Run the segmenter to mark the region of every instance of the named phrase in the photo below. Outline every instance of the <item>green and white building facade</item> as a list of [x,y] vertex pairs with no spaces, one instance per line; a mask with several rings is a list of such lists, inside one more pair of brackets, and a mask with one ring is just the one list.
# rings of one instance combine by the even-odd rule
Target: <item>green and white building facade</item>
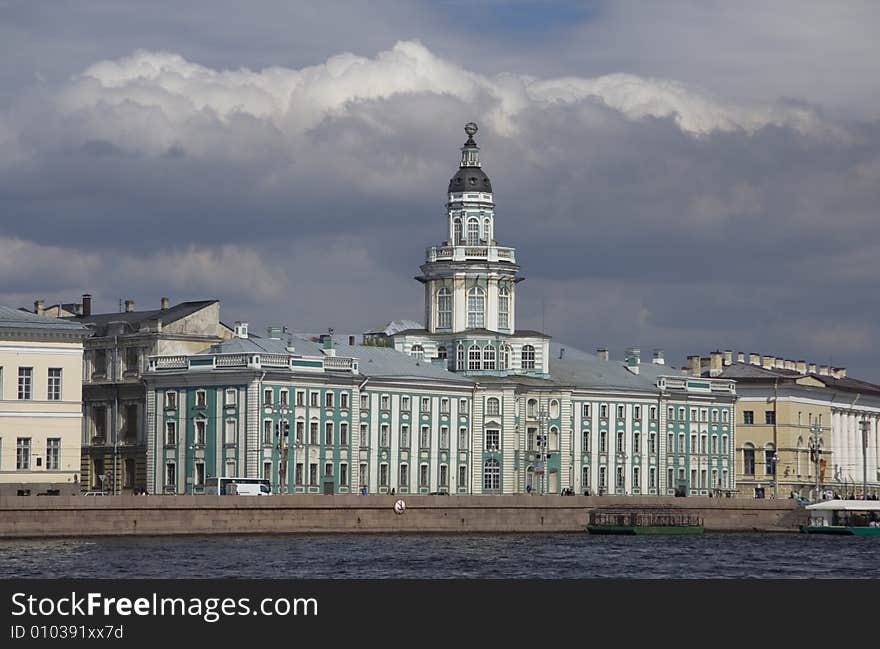
[[148,490],[152,493],[198,493],[209,476],[267,477],[279,493],[417,493],[485,494],[556,493],[702,495],[734,489],[735,383],[731,379],[687,377],[667,367],[658,351],[650,363],[642,363],[638,349],[628,350],[623,361],[610,360],[605,349],[592,354],[553,343],[545,333],[515,329],[515,288],[519,280],[514,248],[498,246],[495,237],[495,206],[491,183],[481,167],[474,124],[468,124],[459,169],[448,184],[447,241],[429,250],[418,279],[424,286],[426,327],[391,328],[386,336],[371,336],[369,345],[346,344],[328,335],[320,342],[274,329],[263,339],[248,334],[246,325],[237,324],[235,337],[194,355],[152,357],[147,374]]

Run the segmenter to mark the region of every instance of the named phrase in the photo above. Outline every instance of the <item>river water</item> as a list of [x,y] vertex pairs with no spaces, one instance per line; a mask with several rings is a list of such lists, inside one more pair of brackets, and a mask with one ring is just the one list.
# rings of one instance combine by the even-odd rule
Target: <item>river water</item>
[[650,578],[880,578],[880,537],[848,537],[793,534],[710,534],[678,537],[644,536],[628,537],[594,536],[579,534],[442,535],[259,535],[184,537],[139,537],[27,540],[0,540],[0,578],[407,578]]

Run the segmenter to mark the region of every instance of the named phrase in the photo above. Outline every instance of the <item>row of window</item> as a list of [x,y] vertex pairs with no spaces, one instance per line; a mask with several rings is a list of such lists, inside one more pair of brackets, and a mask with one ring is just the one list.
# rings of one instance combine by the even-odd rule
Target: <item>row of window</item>
[[[764,414],[765,424],[776,424],[776,413],[773,409],[769,411],[765,411]],[[743,413],[743,424],[755,424],[754,415],[754,411],[749,410],[745,410]]]
[[[467,328],[482,328],[486,326],[485,319],[486,291],[480,287],[473,287],[467,291]],[[453,325],[453,299],[452,292],[449,288],[443,287],[438,290],[436,298],[437,302],[437,329],[451,329]],[[508,288],[500,287],[498,293],[498,321],[497,325],[499,329],[510,329],[510,292]]]
[[[470,345],[467,350],[467,360],[465,356],[465,345],[459,344],[457,348],[455,368],[459,371],[506,370],[511,369],[512,348],[508,345],[502,345],[499,349],[490,344],[482,347],[476,344]],[[520,351],[521,368],[527,370],[535,370],[535,348],[531,345],[524,345]],[[410,353],[419,358],[424,355],[424,349],[419,345],[414,345]],[[438,359],[447,359],[447,348],[441,345],[438,349]]]
[[[682,486],[693,488],[729,488],[729,475],[727,469],[722,469],[719,477],[718,469],[711,469],[711,473],[705,469],[692,469],[690,484],[685,484],[685,468],[679,468],[678,473],[679,483],[684,483]],[[632,467],[630,488],[635,489],[641,489],[641,467]],[[615,488],[620,489],[626,488],[624,466],[615,468]],[[658,475],[656,467],[649,467],[647,488],[654,489],[658,487],[657,480]],[[601,490],[608,487],[607,480],[608,476],[607,467],[599,466],[598,485]],[[587,486],[591,484],[591,466],[583,466],[582,471],[582,485]],[[674,468],[667,468],[667,489],[676,486]]]
[[468,218],[466,225],[466,237],[462,233],[462,218],[455,217],[453,220],[453,245],[468,245],[475,246],[481,243],[485,243],[491,240],[491,222],[489,218],[485,218],[481,221],[475,217]]
[[[729,423],[729,410],[725,409],[720,411],[716,409],[709,411],[709,409],[704,409],[690,408],[690,421],[695,422],[695,421],[708,422],[711,416],[711,422],[715,423],[719,423],[719,411],[720,413],[721,423]],[[677,420],[681,421],[685,421],[686,408],[680,406],[677,410],[678,415]],[[676,409],[673,407],[668,407],[668,420],[672,421],[675,420]]]
[[[15,469],[21,471],[31,470],[32,466],[32,438],[28,437],[18,437],[16,440],[16,464]],[[46,442],[45,471],[60,470],[61,438],[48,438]],[[40,468],[42,464],[42,458],[37,457],[36,467]],[[2,446],[0,446],[0,457],[2,457]],[[0,438],[0,445],[2,445],[2,438]]]
[[[582,404],[582,419],[590,419],[592,415],[592,404]],[[633,419],[638,420],[642,420],[642,405],[635,405],[632,407]],[[608,404],[599,404],[599,417],[606,419],[608,418],[609,407]],[[618,421],[626,419],[626,407],[623,405],[618,405],[616,411]],[[657,420],[657,406],[649,406],[649,420]]]
[[[33,400],[34,396],[34,367],[19,367],[18,372],[17,395],[18,400]],[[47,372],[47,400],[61,400],[62,390],[62,368],[49,368]],[[2,399],[3,389],[3,367],[0,367],[0,399]]]
[[[107,356],[111,349],[97,349],[92,351],[92,367],[93,375],[97,377],[106,377],[107,373]],[[137,347],[128,347],[124,349],[123,356],[125,363],[124,371],[131,373],[137,373],[139,369],[141,354],[140,356],[141,349]]]
[[[715,454],[719,453],[719,436],[714,434],[710,436],[691,434],[689,452],[704,454],[708,453]],[[654,431],[647,434],[647,453],[652,454],[657,454],[657,435]],[[632,449],[634,454],[642,454],[642,437],[640,432],[633,432],[632,437]],[[621,431],[616,433],[616,453],[624,453],[626,449],[626,440],[625,433]],[[608,443],[608,431],[599,431],[599,453],[607,453]],[[583,450],[588,453],[591,448],[591,431],[582,431]],[[720,442],[721,454],[726,455],[729,450],[728,435],[721,435]],[[671,454],[675,452],[674,436],[671,432],[667,437],[666,453]],[[681,432],[678,436],[678,450],[681,454],[685,448],[685,434]]]

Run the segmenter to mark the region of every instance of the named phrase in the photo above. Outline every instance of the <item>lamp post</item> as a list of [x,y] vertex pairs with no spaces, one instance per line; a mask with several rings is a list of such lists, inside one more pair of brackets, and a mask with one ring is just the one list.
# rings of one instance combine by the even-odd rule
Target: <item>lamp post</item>
[[538,449],[539,467],[541,468],[540,491],[541,495],[545,495],[547,491],[547,460],[548,440],[546,426],[549,416],[548,411],[542,406],[538,412],[539,428],[539,440]]
[[809,428],[811,433],[810,441],[812,458],[815,464],[815,500],[817,503],[820,499],[819,482],[819,473],[821,449],[820,447],[819,436],[821,432],[821,426],[817,423],[812,423]]

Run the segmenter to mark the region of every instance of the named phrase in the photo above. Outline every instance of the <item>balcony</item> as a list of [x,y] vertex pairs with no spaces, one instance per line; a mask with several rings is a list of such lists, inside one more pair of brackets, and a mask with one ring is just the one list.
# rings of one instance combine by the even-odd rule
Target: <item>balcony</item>
[[426,262],[447,261],[483,260],[493,262],[506,262],[515,263],[515,248],[492,246],[442,246],[442,247],[429,247],[426,252]]

